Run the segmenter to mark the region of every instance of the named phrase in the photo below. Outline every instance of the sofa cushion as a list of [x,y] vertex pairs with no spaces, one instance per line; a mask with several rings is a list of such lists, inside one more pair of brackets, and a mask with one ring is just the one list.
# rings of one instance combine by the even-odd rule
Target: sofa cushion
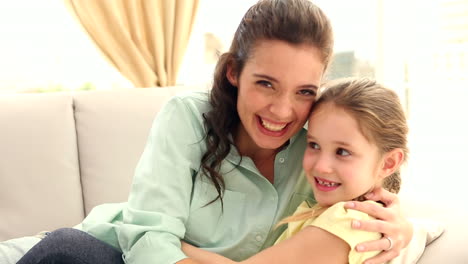
[[84,213],[77,155],[76,137],[71,96],[66,94],[24,94],[20,95],[0,95],[0,158],[0,188],[0,241],[24,235],[32,235],[42,230],[51,230],[61,227],[74,225],[82,220]]

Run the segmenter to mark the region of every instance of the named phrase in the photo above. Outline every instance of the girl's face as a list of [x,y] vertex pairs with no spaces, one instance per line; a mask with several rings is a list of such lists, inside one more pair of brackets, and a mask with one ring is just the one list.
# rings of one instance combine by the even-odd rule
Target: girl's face
[[303,165],[308,181],[312,188],[317,202],[326,207],[341,201],[351,200],[371,190],[376,186],[378,181],[384,177],[383,170],[384,162],[376,145],[368,141],[362,134],[355,118],[342,108],[337,107],[332,103],[325,103],[314,110],[309,120],[307,140],[308,144],[303,161]]
[[262,149],[273,150],[280,148],[285,143],[304,126],[315,98],[320,83],[324,68],[319,51],[316,47],[308,45],[292,45],[284,41],[272,40],[263,40],[256,44],[240,75],[236,75],[232,68],[228,67],[227,78],[234,86],[238,87],[237,109],[241,122],[236,134],[236,144],[242,154],[255,152]]

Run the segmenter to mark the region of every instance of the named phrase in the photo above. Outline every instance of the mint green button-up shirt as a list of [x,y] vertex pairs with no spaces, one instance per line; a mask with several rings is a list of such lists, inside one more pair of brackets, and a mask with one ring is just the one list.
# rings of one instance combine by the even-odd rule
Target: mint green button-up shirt
[[122,250],[125,262],[132,264],[164,264],[175,263],[187,257],[180,251],[181,239],[208,251],[215,252],[234,260],[243,260],[265,248],[271,246],[283,229],[273,229],[277,222],[282,218],[293,213],[298,205],[305,199],[313,200],[310,188],[302,175],[302,159],[306,144],[304,128],[291,139],[289,145],[276,155],[274,167],[274,185],[261,175],[251,159],[245,156],[241,157],[234,146],[221,165],[220,171],[224,177],[226,189],[223,198],[223,211],[219,200],[208,205],[217,195],[216,189],[200,169],[200,161],[206,150],[204,138],[206,133],[202,115],[210,110],[207,93],[191,93],[177,96],[171,99],[158,114],[154,121],[146,147],[136,169],[128,202],[120,204],[107,204],[96,207],[83,222],[81,228],[98,238]]

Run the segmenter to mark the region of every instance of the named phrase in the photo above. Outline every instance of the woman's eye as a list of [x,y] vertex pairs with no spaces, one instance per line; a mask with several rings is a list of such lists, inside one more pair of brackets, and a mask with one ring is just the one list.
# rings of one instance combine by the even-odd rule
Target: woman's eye
[[271,83],[269,81],[261,80],[256,82],[258,83],[256,84],[259,84],[263,86],[268,88],[272,88],[273,87]]
[[299,92],[301,95],[312,96],[316,96],[316,91],[311,89],[302,89],[304,90],[300,90]]
[[313,142],[309,142],[308,145],[309,143],[309,147],[313,149],[318,149],[316,150],[320,149],[320,147],[317,143]]
[[351,153],[345,149],[341,148],[339,148],[338,150],[337,148],[336,154],[340,156],[347,156],[351,155]]

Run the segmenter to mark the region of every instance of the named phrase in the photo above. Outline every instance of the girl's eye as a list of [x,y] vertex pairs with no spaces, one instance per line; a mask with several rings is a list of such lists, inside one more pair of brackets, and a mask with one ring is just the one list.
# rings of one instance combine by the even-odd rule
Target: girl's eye
[[309,144],[308,144],[310,148],[314,149],[318,149],[316,150],[320,149],[320,147],[317,143],[313,142],[309,142]]
[[316,96],[316,91],[312,89],[303,89],[299,91],[299,94],[307,96]]
[[259,80],[258,82],[257,80],[257,84],[259,84],[263,86],[268,88],[272,88],[273,87],[271,83],[268,81],[263,80]]
[[340,156],[350,156],[351,154],[350,152],[345,149],[341,148],[339,148],[338,150],[337,148],[336,154]]

